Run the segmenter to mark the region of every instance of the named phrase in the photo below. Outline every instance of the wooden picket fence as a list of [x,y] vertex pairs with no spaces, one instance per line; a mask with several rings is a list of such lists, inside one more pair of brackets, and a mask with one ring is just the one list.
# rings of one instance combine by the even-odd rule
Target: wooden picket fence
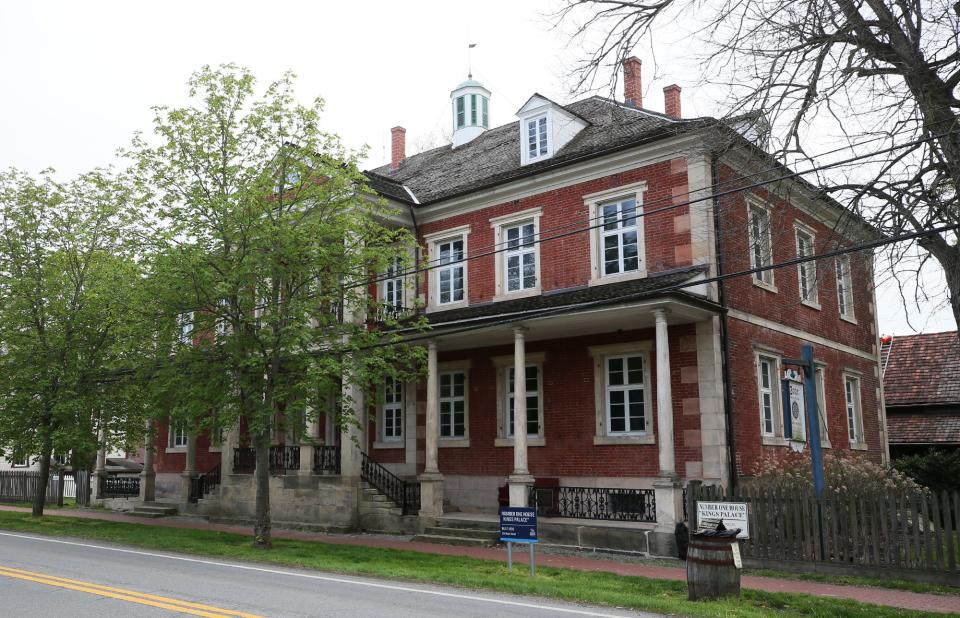
[[769,565],[786,562],[799,562],[846,566],[892,573],[919,572],[946,574],[949,581],[957,581],[957,564],[960,557],[960,493],[895,494],[867,497],[825,490],[823,499],[817,500],[812,491],[801,492],[745,486],[738,489],[733,496],[725,495],[723,488],[692,483],[688,487],[688,512],[693,506],[693,500],[748,502],[750,537],[742,543],[743,556]]
[[[32,502],[34,496],[40,480],[40,475],[39,471],[6,470],[0,472],[0,501]],[[58,502],[59,481],[51,473],[46,489],[46,502]]]

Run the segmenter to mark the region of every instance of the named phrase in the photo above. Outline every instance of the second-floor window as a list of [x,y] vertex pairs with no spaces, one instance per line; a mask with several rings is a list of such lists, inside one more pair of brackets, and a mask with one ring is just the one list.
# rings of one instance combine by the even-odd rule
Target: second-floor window
[[181,344],[188,345],[192,344],[193,340],[193,326],[194,316],[193,312],[179,313],[177,322],[178,330],[178,339]]
[[[799,284],[799,290],[801,301],[810,304],[817,304],[817,286],[816,263],[813,261],[808,261],[797,264]],[[796,235],[797,253],[798,258],[804,258],[814,255],[814,236],[810,233],[803,229],[797,229]]]
[[[749,229],[751,268],[758,268],[772,266],[772,243],[769,211],[761,207],[751,206],[749,210]],[[769,269],[756,272],[752,275],[755,283],[769,286],[773,286],[773,271]]]
[[464,243],[462,237],[438,242],[436,246],[437,252],[437,269],[438,305],[460,302],[464,300],[465,278],[465,267],[463,262],[464,254]]
[[548,155],[549,151],[547,120],[546,114],[527,121],[527,151],[529,160],[533,160]]
[[397,441],[402,439],[403,411],[403,386],[400,381],[392,378],[388,378],[385,388],[384,395],[384,401],[382,417],[383,421],[383,428],[382,435],[383,441]]
[[837,285],[839,315],[844,318],[850,319],[854,319],[852,288],[852,281],[849,256],[838,256],[835,262]]
[[387,307],[399,310],[403,308],[403,291],[402,264],[398,257],[390,263],[385,274],[385,278],[381,283],[381,300]]
[[640,270],[638,229],[637,224],[637,203],[634,197],[599,205],[599,213],[603,224],[600,232],[603,275],[612,275]]
[[503,263],[505,268],[504,277],[507,292],[521,291],[537,287],[536,266],[535,225],[531,222],[505,228],[503,232],[505,251]]

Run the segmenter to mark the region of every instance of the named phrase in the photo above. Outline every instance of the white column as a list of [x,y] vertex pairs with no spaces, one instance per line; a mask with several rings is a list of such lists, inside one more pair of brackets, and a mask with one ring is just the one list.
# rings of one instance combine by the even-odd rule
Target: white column
[[180,502],[188,505],[190,496],[191,480],[196,474],[196,432],[193,427],[190,427],[187,437],[187,450],[185,458],[185,466],[181,474],[181,498]]
[[154,423],[152,418],[146,421],[144,445],[144,456],[143,467],[140,477],[140,500],[143,502],[153,502],[155,499],[155,481],[154,458],[154,441],[155,435],[153,431]]
[[423,472],[419,477],[421,488],[421,503],[419,513],[421,517],[439,517],[443,512],[443,495],[444,481],[438,467],[438,449],[439,427],[438,378],[437,340],[429,340],[428,345],[428,361],[427,394],[425,429],[425,467]]
[[106,449],[105,445],[106,439],[106,430],[104,426],[98,433],[98,438],[99,446],[96,459],[95,470],[93,475],[93,497],[97,499],[102,499],[101,491],[102,483],[101,479],[106,476]]
[[364,413],[364,396],[360,388],[354,385],[344,384],[343,389],[344,400],[352,401],[350,418],[346,418],[342,424],[340,437],[341,451],[341,477],[348,478],[357,478],[361,477],[362,452],[366,450],[364,425],[367,417]]
[[673,411],[671,387],[667,316],[668,309],[654,309],[656,327],[657,395],[657,414],[659,457],[659,476],[676,477],[674,442]]
[[319,424],[312,409],[308,409],[304,412],[307,418],[299,446],[300,450],[300,467],[298,472],[300,476],[310,476],[313,472],[313,456],[319,434]]
[[510,506],[517,507],[527,506],[529,498],[529,487],[535,482],[528,469],[527,435],[526,385],[525,378],[526,363],[525,350],[525,335],[526,329],[522,327],[515,327],[514,332],[514,423],[513,427],[514,439],[514,470],[508,479],[509,489]]

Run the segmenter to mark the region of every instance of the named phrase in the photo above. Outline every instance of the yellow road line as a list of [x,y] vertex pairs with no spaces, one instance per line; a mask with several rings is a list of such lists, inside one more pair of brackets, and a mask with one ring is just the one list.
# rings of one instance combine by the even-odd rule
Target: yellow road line
[[208,618],[263,618],[257,615],[195,603],[144,593],[59,577],[8,567],[0,566],[0,576],[4,576],[88,593],[175,611]]

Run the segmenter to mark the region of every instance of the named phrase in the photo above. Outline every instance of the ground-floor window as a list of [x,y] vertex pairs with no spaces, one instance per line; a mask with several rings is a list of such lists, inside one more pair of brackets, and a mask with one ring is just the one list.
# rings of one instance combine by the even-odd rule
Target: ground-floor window
[[[531,436],[542,436],[540,378],[540,367],[535,364],[530,364],[525,367],[526,408],[527,434]],[[514,434],[515,418],[515,368],[511,366],[505,368],[506,393],[505,406],[508,415],[505,420],[504,435],[511,438]]]
[[169,424],[168,447],[173,448],[183,448],[187,447],[188,438],[186,422],[181,421],[173,421]]
[[403,386],[400,381],[392,378],[388,378],[384,391],[384,402],[382,410],[382,437],[383,441],[397,441],[402,438],[403,412]]
[[464,438],[466,431],[466,374],[462,371],[443,372],[439,376],[439,430],[441,438]]
[[860,444],[864,442],[863,435],[863,428],[860,381],[859,378],[849,375],[844,375],[844,386],[846,409],[847,422],[849,442],[852,444]]
[[643,434],[648,428],[645,394],[645,357],[640,354],[608,356],[604,360],[605,373],[605,401],[608,435]]
[[761,424],[761,435],[769,437],[780,435],[778,430],[780,423],[778,418],[780,390],[778,376],[778,369],[779,361],[774,357],[760,354],[757,358],[760,420]]

